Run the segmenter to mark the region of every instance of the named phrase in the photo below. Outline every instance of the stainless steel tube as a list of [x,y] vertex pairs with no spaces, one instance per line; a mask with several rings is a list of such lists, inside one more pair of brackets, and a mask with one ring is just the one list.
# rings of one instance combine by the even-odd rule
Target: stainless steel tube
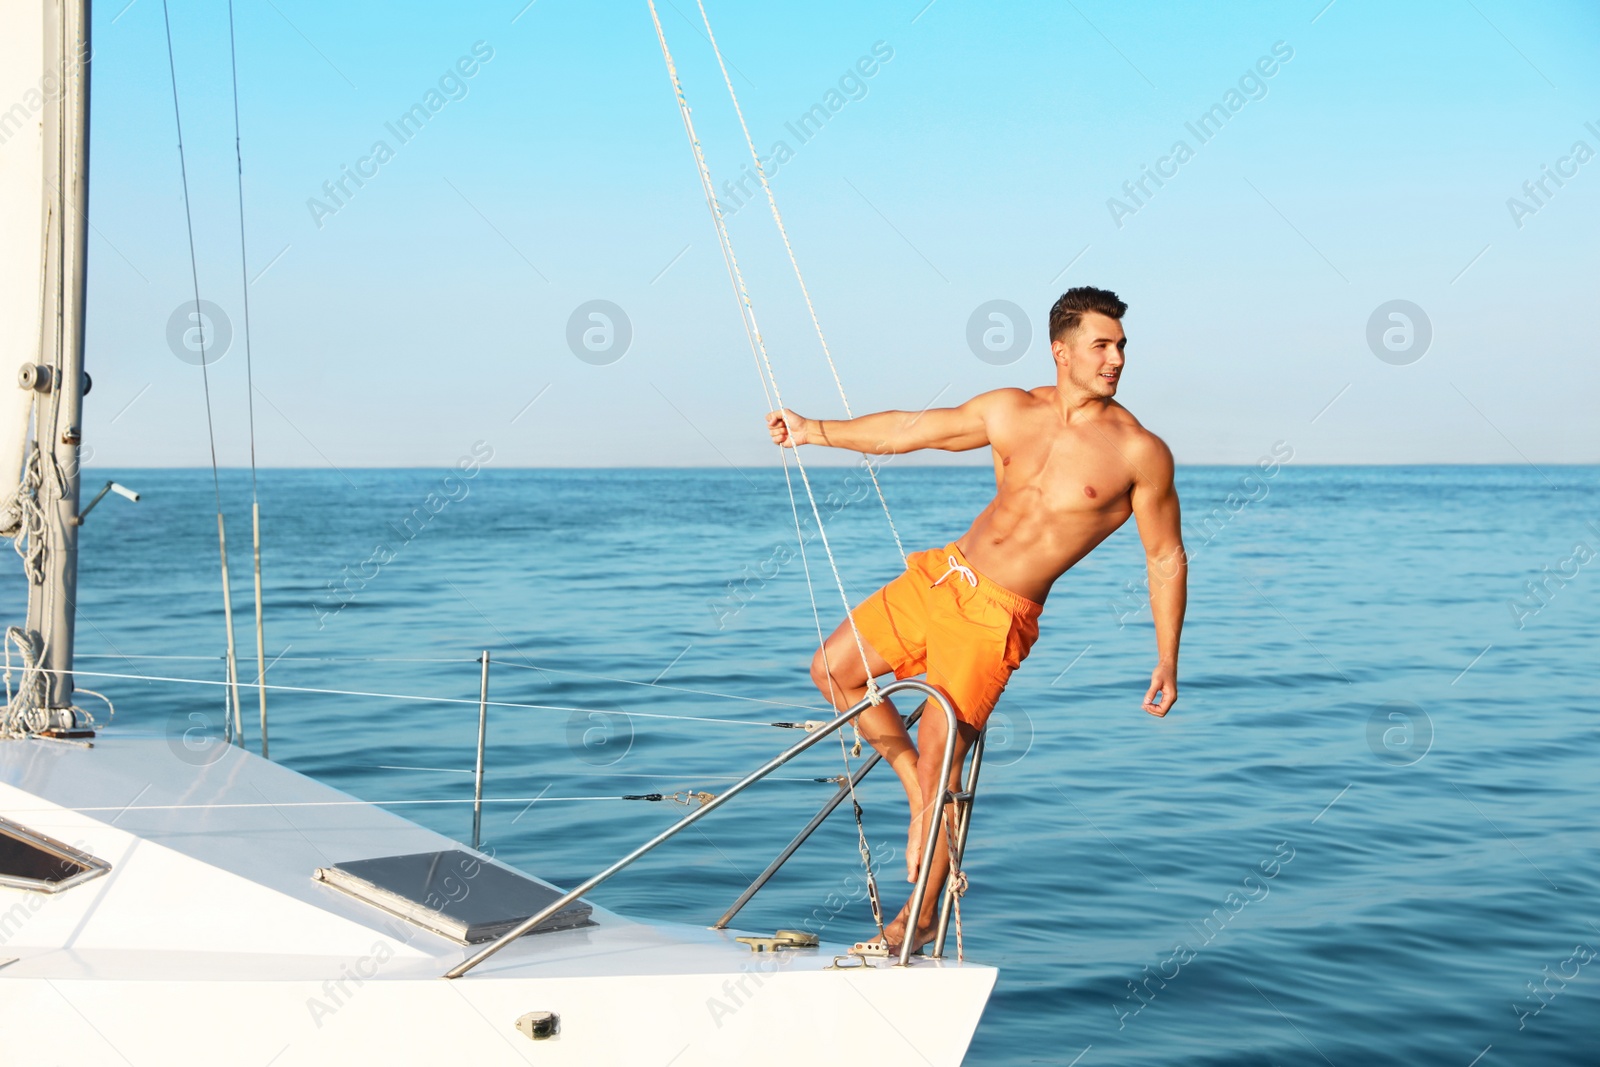
[[[723,929],[814,832],[850,794],[853,786],[858,785],[871,770],[881,761],[881,754],[875,752],[850,778],[851,786],[841,785],[838,791],[823,806],[815,816],[713,925],[711,929]],[[920,705],[906,720],[907,727],[914,725],[921,715]]]
[[907,909],[907,930],[902,943],[899,962],[901,966],[907,966],[912,952],[912,943],[927,889],[936,846],[942,826],[944,804],[948,795],[948,787],[958,729],[958,721],[953,708],[941,694],[929,687],[929,691],[934,695],[947,713],[947,739],[942,757],[939,779],[939,799],[933,811],[925,813],[928,825],[918,876]]
[[[972,763],[969,769],[965,787],[966,799],[956,804],[956,824],[953,835],[955,840],[951,860],[955,868],[959,868],[964,859],[964,852],[968,836],[986,738],[986,730],[979,735],[973,749]],[[955,899],[953,891],[947,886],[941,904],[933,956],[943,957],[949,923],[952,916]]]
[[471,845],[475,851],[479,848],[481,837],[481,820],[484,785],[487,705],[490,658],[490,650],[483,650],[481,658],[480,697],[475,772],[473,820]]
[[[864,700],[813,732],[719,795],[682,818],[672,826],[567,893],[446,973],[445,978],[459,978],[543,922],[668,840],[707,816],[752,785],[855,719],[871,704]],[[942,694],[924,682],[907,680],[894,682],[878,690],[883,697],[908,689],[921,692],[938,703],[946,714],[949,730],[942,765],[943,780],[947,781],[953,757],[957,726],[955,711]],[[932,858],[931,845],[926,849],[912,903],[918,907],[925,893]],[[909,960],[909,940],[902,954],[902,965]]]

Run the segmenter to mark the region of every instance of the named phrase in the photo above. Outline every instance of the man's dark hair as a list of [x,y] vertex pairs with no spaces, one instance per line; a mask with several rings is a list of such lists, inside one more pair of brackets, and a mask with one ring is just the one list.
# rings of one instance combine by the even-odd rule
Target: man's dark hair
[[1088,286],[1082,286],[1067,290],[1053,305],[1049,318],[1049,334],[1052,342],[1064,340],[1079,327],[1084,313],[1096,312],[1117,320],[1121,319],[1127,309],[1127,304],[1110,291]]

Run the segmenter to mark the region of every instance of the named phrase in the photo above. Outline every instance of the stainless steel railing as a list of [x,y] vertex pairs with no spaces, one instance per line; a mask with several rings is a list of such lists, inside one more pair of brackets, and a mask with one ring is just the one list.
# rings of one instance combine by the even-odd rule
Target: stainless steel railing
[[[874,752],[851,777],[849,784],[841,784],[836,792],[807,824],[741,894],[723,915],[713,924],[712,929],[725,929],[736,916],[851,793],[853,788],[881,761],[881,755]],[[973,748],[972,761],[965,786],[960,792],[946,797],[954,806],[952,833],[954,841],[951,862],[959,870],[970,828],[971,809],[976,793],[979,769],[985,747],[986,731],[980,731]],[[940,906],[936,936],[931,955],[935,958],[942,958],[955,902],[955,888],[948,885]],[[921,716],[920,705],[905,718],[907,729],[913,727]]]
[[[872,704],[865,699],[812,732],[773,759],[673,825],[522,922],[518,926],[446,972],[445,978],[459,978],[505,947],[690,826],[711,814],[749,787],[855,719]],[[888,683],[878,691],[882,697],[909,690],[922,693],[942,709],[947,719],[947,735],[941,763],[940,783],[948,783],[953,763],[958,727],[956,712],[945,696],[929,684],[913,679]],[[917,879],[911,897],[908,912],[913,923],[920,914],[926,894],[939,833],[943,824],[942,805],[937,817],[927,819],[928,829]],[[907,966],[913,949],[908,937],[901,948],[899,963]]]
[[[974,744],[966,783],[962,791],[954,796],[953,826],[950,862],[952,871],[961,870],[971,822],[972,808],[975,798],[979,773],[985,748],[986,730],[980,732]],[[937,958],[943,956],[949,924],[956,904],[957,887],[953,884],[947,884],[940,908],[936,938],[933,944],[932,955]]]
[[[725,929],[742,909],[765,885],[846,798],[850,796],[852,791],[881,760],[881,754],[874,752],[850,777],[848,784],[842,782],[835,794],[826,801],[818,812],[746,889],[712,926],[711,929]],[[906,729],[912,728],[920,718],[922,709],[920,705],[905,718]]]

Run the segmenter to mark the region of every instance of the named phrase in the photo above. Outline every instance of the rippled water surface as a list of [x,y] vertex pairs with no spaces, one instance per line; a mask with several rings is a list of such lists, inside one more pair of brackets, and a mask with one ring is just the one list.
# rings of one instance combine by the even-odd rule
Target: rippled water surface
[[[1139,710],[1155,651],[1135,531],[1125,528],[1056,587],[1036,647],[996,713],[969,857],[966,952],[1002,974],[969,1058],[972,1064],[1600,1064],[1600,874],[1598,835],[1600,564],[1600,470],[1593,468],[1295,468],[1263,479],[1229,467],[1179,471],[1193,565],[1177,710],[1163,721]],[[492,650],[491,698],[545,707],[491,711],[487,839],[499,857],[560,883],[584,878],[681,814],[673,804],[598,798],[720,787],[798,736],[762,724],[817,716],[805,666],[816,636],[779,471],[522,471],[489,469],[460,482],[435,471],[269,471],[262,474],[269,678],[276,685],[455,698],[460,704],[295,692],[271,693],[273,758],[371,801],[470,798],[480,648]],[[108,674],[219,680],[224,646],[209,472],[120,471],[143,502],[105,501],[84,528],[79,667]],[[826,796],[842,757],[828,745],[600,890],[600,903],[641,917],[709,924]],[[853,897],[854,829],[845,812],[815,838],[740,918],[752,930],[826,919],[825,938],[850,941],[869,932],[868,906]],[[944,543],[959,534],[993,487],[983,469],[898,469],[881,474],[908,549]],[[853,600],[895,575],[898,561],[880,510],[836,469],[821,480],[838,505],[828,527]],[[218,714],[220,688],[84,675],[118,702],[118,722],[178,731]],[[241,643],[250,656],[247,476],[224,471]],[[867,832],[893,871],[905,805],[888,778],[866,786]],[[395,808],[458,839],[470,835],[470,808],[457,804]],[[830,627],[841,602],[812,545],[817,597]],[[8,618],[18,613],[21,586],[13,563],[0,586]]]

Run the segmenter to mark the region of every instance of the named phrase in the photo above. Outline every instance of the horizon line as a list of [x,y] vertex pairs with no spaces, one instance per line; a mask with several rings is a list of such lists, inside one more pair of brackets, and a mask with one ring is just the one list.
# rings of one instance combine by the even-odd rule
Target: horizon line
[[[1282,462],[1282,466],[1331,469],[1453,467],[1471,468],[1568,467],[1600,467],[1598,460],[1548,460],[1535,464],[1529,461],[1511,462],[1435,461],[1353,462]],[[781,465],[769,464],[712,466],[708,465],[543,465],[482,463],[478,470],[577,471],[743,471],[782,470]],[[455,465],[408,465],[350,466],[258,464],[253,470],[314,471],[453,470]],[[131,465],[84,466],[82,473],[110,470],[160,470],[209,472],[213,468],[207,464],[191,465]],[[989,463],[919,463],[906,465],[900,469],[988,469]],[[1258,462],[1177,462],[1177,468],[1256,468]],[[818,470],[848,470],[857,468],[855,463],[814,465]],[[248,472],[253,469],[247,465],[219,465],[216,470]]]

